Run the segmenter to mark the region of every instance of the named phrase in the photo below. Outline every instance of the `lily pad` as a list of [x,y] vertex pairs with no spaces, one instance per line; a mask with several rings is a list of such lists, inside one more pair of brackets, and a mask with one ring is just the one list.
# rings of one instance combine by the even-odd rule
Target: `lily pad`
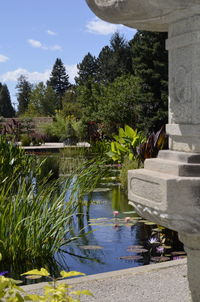
[[156,225],[156,223],[150,221],[146,221],[145,223],[144,221],[145,225]]
[[107,192],[112,190],[109,188],[97,188],[92,191],[94,192],[96,193],[97,192]]
[[148,250],[144,248],[128,248],[127,251],[130,252],[140,253],[144,253],[148,252]]
[[171,260],[170,259],[170,257],[162,256],[157,256],[155,257],[151,257],[151,260],[155,262],[163,262]]
[[94,245],[84,245],[82,246],[78,246],[82,249],[87,250],[99,250],[104,248],[102,246]]
[[173,251],[175,252],[171,252],[172,257],[173,256],[186,255],[186,252],[182,251]]
[[135,214],[137,212],[133,211],[126,211],[128,212],[124,212],[122,213],[127,215],[128,214]]
[[143,257],[138,255],[131,255],[129,256],[123,256],[119,257],[119,259],[130,260],[139,260],[143,259]]
[[171,249],[173,247],[171,246],[165,245],[161,246],[165,249]]
[[127,249],[133,249],[131,248],[140,249],[144,248],[144,246],[140,245],[132,245],[127,247],[129,248]]

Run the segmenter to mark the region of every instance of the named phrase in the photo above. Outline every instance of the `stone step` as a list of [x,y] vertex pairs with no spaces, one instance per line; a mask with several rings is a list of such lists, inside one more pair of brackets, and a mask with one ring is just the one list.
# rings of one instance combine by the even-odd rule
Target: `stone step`
[[200,164],[196,164],[180,162],[181,161],[168,160],[160,158],[156,158],[152,159],[147,159],[145,162],[144,167],[145,169],[171,175],[186,177],[200,177]]

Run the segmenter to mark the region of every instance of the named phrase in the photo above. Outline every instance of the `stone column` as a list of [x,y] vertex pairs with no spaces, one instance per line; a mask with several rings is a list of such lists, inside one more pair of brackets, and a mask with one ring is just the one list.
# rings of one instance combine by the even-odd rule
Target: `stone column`
[[169,51],[169,122],[166,128],[169,138],[170,150],[160,151],[157,159],[147,159],[144,164],[144,169],[133,170],[129,171],[128,192],[130,204],[134,206],[137,212],[142,216],[168,228],[178,231],[181,240],[184,244],[188,255],[188,278],[193,302],[200,302],[200,0],[86,0],[91,9],[101,18],[110,22],[123,24],[138,29],[156,31],[168,31],[168,39],[165,45]]
[[183,234],[179,234],[179,235],[180,240],[184,243],[185,250],[187,253],[187,260],[188,264],[187,269],[188,278],[189,286],[191,294],[192,302],[199,302],[200,300],[200,234],[189,234],[185,233]]
[[169,37],[167,41],[166,46],[169,51],[169,123],[167,126],[167,130],[169,137],[170,149],[173,150],[188,152],[200,152],[200,15],[194,15],[169,24],[168,37]]

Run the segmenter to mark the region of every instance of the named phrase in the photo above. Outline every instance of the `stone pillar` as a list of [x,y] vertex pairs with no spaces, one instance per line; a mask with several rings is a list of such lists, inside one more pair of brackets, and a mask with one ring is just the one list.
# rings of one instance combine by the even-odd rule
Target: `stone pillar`
[[167,126],[167,131],[169,135],[170,150],[174,150],[188,152],[200,152],[200,15],[194,15],[169,24],[168,38],[166,46],[169,51],[169,123]]
[[169,122],[166,128],[169,138],[170,150],[160,151],[157,159],[149,159],[145,161],[143,169],[129,171],[128,189],[129,201],[140,215],[168,228],[178,231],[181,240],[184,244],[188,255],[188,276],[192,302],[200,302],[200,0],[86,0],[91,9],[101,18],[111,22],[123,24],[137,29],[157,31],[168,31],[168,39],[165,46],[169,51]]
[[187,253],[187,261],[188,265],[187,266],[187,270],[189,286],[191,294],[192,302],[199,302],[200,300],[200,248],[200,234],[189,234],[183,233],[185,234],[179,234],[180,241],[181,240],[184,244],[185,250]]

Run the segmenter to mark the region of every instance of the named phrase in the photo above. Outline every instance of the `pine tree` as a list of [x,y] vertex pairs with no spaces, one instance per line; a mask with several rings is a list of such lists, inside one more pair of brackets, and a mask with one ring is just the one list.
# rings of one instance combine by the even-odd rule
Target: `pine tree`
[[16,86],[16,87],[18,91],[17,93],[18,107],[18,115],[24,114],[26,111],[27,110],[30,99],[30,97],[32,89],[32,85],[29,81],[28,83],[26,76],[22,75],[18,78],[18,82]]
[[90,78],[96,79],[97,77],[97,59],[89,53],[83,58],[82,62],[77,65],[78,71],[78,75],[75,79],[76,83],[80,85],[84,85]]
[[12,105],[9,91],[7,85],[2,85],[0,82],[0,116],[7,117],[14,117],[15,115],[15,111]]
[[49,81],[47,81],[47,85],[52,87],[55,92],[57,96],[57,102],[56,106],[58,110],[62,109],[62,98],[64,95],[67,89],[71,86],[69,82],[69,76],[67,75],[65,67],[61,59],[57,58],[53,67],[50,77]]
[[157,131],[163,124],[167,123],[168,101],[168,55],[165,49],[165,41],[167,37],[167,33],[162,33],[142,31],[138,31],[130,43],[133,61],[133,69],[135,74],[140,80],[140,103],[138,104],[139,108],[139,118],[138,127],[146,132]]
[[130,47],[125,38],[117,32],[111,37],[110,44],[110,46],[107,46],[103,47],[103,48],[99,54],[98,59],[98,77],[100,82],[104,83],[113,82],[117,77],[130,73],[132,73],[132,69],[131,58]]

